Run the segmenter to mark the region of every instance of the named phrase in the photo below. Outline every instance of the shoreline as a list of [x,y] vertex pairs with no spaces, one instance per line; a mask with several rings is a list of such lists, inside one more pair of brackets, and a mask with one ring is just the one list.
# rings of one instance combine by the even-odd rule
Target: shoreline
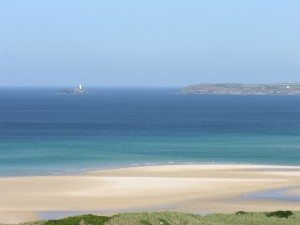
[[[294,188],[287,195],[299,197],[300,177],[300,166],[237,164],[195,164],[169,165],[142,166],[84,171],[79,174],[71,175],[4,177],[0,178],[0,223],[14,223],[40,219],[43,213],[57,214],[67,212],[89,212],[114,214],[120,212],[153,211],[161,211],[165,210],[196,213],[211,212],[219,212],[228,213],[242,210],[247,211],[300,210],[300,201],[286,201],[269,198],[256,199],[251,197],[254,193],[266,192],[278,189]],[[241,198],[244,196],[251,196],[248,198]]]
[[68,170],[56,171],[47,173],[39,174],[34,174],[12,175],[0,175],[0,179],[5,178],[10,178],[33,177],[48,177],[55,176],[53,177],[60,176],[71,176],[84,175],[90,172],[108,170],[126,169],[135,168],[151,167],[170,166],[211,166],[209,165],[216,166],[227,166],[232,167],[236,166],[247,167],[263,168],[267,169],[267,168],[290,169],[300,169],[300,165],[286,164],[267,164],[245,163],[231,163],[223,162],[225,163],[219,162],[190,162],[174,163],[167,162],[165,163],[152,163],[132,164],[117,166],[108,166],[91,168],[87,168]]

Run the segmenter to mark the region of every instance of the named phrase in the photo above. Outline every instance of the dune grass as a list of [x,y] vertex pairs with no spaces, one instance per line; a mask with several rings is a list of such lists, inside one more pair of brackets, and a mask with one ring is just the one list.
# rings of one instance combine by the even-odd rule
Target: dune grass
[[300,225],[300,213],[295,213],[287,218],[278,217],[276,213],[272,216],[269,216],[264,213],[252,213],[219,214],[215,214],[204,216],[200,216],[192,214],[183,213],[167,212],[159,212],[157,213],[133,213],[123,214],[117,215],[108,220],[104,225]]
[[167,212],[124,213],[110,217],[91,215],[85,215],[69,217],[63,219],[43,221],[39,221],[30,223],[24,223],[21,225],[300,225],[300,212],[282,211],[275,212],[259,213],[242,212],[238,212],[234,214],[213,214],[205,216],[201,216],[187,213]]

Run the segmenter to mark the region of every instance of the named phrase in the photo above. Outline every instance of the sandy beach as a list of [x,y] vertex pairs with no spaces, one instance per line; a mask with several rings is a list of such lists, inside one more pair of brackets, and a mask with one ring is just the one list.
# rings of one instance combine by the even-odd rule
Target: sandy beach
[[[79,213],[113,214],[120,212],[147,211],[155,211],[166,210],[197,213],[202,214],[216,212],[222,212],[227,213],[242,210],[254,211],[283,210],[300,210],[299,192],[300,182],[300,167],[286,166],[242,165],[172,165],[137,167],[92,171],[78,175],[21,177],[0,178],[0,223],[14,223],[42,219],[47,215],[55,214],[68,215]],[[268,195],[268,191],[277,191],[281,198],[276,199]],[[256,198],[252,193],[266,193]],[[287,189],[286,193],[280,190]],[[285,199],[285,195],[289,197]]]

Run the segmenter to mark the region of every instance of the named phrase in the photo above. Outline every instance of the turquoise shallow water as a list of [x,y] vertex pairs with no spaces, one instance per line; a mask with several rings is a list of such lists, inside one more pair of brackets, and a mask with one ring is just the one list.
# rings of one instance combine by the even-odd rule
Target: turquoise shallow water
[[238,163],[261,164],[300,165],[300,96],[211,96],[175,95],[176,89],[94,89],[92,94],[83,96],[73,95],[57,95],[55,88],[25,89],[1,88],[0,93],[0,176],[75,173],[88,169],[155,164],[198,163]]

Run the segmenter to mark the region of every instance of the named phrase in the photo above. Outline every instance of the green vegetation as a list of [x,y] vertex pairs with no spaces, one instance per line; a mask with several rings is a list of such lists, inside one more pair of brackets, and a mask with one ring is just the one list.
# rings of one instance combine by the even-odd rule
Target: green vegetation
[[201,84],[191,85],[183,89],[181,93],[183,94],[218,95],[300,95],[300,83],[291,83],[269,84],[250,84],[228,83],[221,83],[219,84]]
[[236,212],[236,215],[244,215],[248,212],[243,211],[240,211]]
[[291,211],[277,211],[273,212],[268,212],[264,214],[268,217],[272,217],[273,215],[273,217],[284,218],[288,218],[292,216],[293,214],[293,212]]
[[234,214],[213,214],[205,216],[201,216],[187,213],[165,212],[145,213],[128,213],[120,214],[110,217],[91,215],[87,215],[77,216],[56,220],[41,221],[21,224],[24,225],[300,225],[300,212],[282,211],[263,213],[256,213],[240,211]]
[[57,220],[50,220],[46,221],[43,225],[102,225],[110,219],[110,217],[100,216],[93,215],[89,214],[89,215],[76,216],[72,217],[68,217],[63,219]]

